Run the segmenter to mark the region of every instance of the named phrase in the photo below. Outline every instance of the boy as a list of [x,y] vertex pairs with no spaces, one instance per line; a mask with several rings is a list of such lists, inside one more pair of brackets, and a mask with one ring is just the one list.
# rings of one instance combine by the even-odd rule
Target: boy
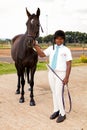
[[36,43],[34,43],[34,47],[36,50],[39,56],[42,57],[49,56],[49,64],[50,66],[57,74],[63,81],[63,82],[55,76],[55,74],[50,70],[49,69],[48,79],[49,77],[49,82],[52,93],[53,99],[54,111],[53,113],[50,117],[51,120],[57,118],[56,122],[59,123],[59,122],[63,122],[66,118],[66,116],[62,101],[62,89],[63,83],[65,86],[68,82],[71,69],[71,64],[72,58],[71,53],[69,49],[63,45],[65,41],[65,33],[61,30],[59,30],[55,32],[54,36],[54,40],[55,44],[53,49],[53,46],[48,47],[48,48],[43,51],[40,48]]

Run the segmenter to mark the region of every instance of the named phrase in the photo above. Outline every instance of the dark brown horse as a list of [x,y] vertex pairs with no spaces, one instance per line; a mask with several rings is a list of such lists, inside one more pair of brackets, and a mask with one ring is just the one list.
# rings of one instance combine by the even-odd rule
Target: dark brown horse
[[[20,94],[20,86],[21,88],[21,96],[19,102],[22,103],[25,101],[24,98],[24,90],[25,80],[24,76],[26,71],[27,75],[27,78],[28,82],[30,85],[31,90],[30,97],[31,98],[30,101],[30,105],[33,106],[35,105],[34,97],[33,93],[34,79],[34,74],[35,72],[38,59],[38,55],[36,51],[33,48],[33,42],[32,44],[33,40],[35,40],[39,35],[39,28],[40,24],[39,22],[40,10],[38,7],[36,14],[32,14],[32,16],[26,8],[27,17],[28,15],[28,20],[26,24],[27,28],[27,30],[25,34],[21,34],[16,36],[12,39],[12,43],[11,54],[13,59],[15,63],[15,66],[17,70],[18,79],[18,83],[17,87],[16,94]],[[30,78],[29,80],[29,76],[30,74]]]

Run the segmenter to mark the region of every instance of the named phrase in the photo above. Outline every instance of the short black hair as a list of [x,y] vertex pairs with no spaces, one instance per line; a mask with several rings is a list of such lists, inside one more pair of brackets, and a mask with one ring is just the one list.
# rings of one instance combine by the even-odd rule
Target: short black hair
[[54,35],[54,40],[58,37],[60,37],[64,39],[65,42],[65,35],[64,31],[60,30],[57,30]]

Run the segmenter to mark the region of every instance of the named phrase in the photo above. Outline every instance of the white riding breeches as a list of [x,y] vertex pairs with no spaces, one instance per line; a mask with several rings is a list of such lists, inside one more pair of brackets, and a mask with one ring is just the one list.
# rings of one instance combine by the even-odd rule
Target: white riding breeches
[[[62,97],[62,90],[63,84],[61,80],[50,70],[49,71],[48,75],[49,83],[52,93],[53,99],[54,112],[55,112],[59,111],[62,116],[66,115],[65,114],[65,111],[63,106]],[[58,72],[60,71],[55,71],[59,77],[63,80],[65,77],[66,72],[60,72],[62,71]]]

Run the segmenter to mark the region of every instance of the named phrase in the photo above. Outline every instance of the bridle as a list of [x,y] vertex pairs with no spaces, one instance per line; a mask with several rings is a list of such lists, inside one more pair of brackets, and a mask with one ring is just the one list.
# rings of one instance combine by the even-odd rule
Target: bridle
[[[37,33],[36,35],[36,36],[31,35],[33,34],[26,34],[27,38],[32,38],[32,40],[34,40],[35,41],[37,37]],[[44,32],[42,27],[40,23],[39,26],[41,28],[42,34]],[[28,48],[31,48],[31,45],[27,45]],[[31,39],[27,41],[30,42],[28,43],[32,42]],[[38,33],[40,32],[36,32]]]
[[29,37],[33,39],[34,41],[36,39],[33,35],[27,34],[27,37]]
[[40,23],[40,27],[43,34],[44,33],[43,29]]
[[[27,34],[27,37],[29,37],[33,39],[34,41],[36,39],[36,35],[35,37],[31,34]],[[39,26],[41,29],[42,33],[44,33],[43,29],[40,23]]]

